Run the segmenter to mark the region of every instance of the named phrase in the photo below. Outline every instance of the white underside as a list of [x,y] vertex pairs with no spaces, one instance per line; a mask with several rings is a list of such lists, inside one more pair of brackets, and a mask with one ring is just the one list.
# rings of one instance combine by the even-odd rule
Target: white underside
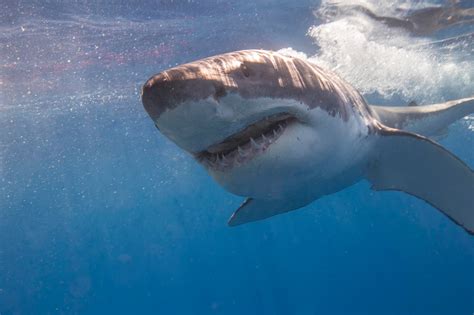
[[261,199],[308,199],[313,200],[323,195],[337,191],[354,183],[361,177],[366,158],[371,147],[371,143],[367,138],[368,130],[364,123],[356,116],[344,122],[340,117],[330,116],[327,112],[318,108],[310,110],[306,105],[290,100],[277,100],[266,98],[247,100],[234,95],[230,95],[218,103],[213,100],[184,104],[163,114],[157,122],[162,132],[184,149],[190,152],[200,151],[243,129],[250,124],[276,113],[282,112],[291,113],[297,117],[299,121],[288,125],[281,136],[263,152],[244,164],[222,171],[207,169],[211,176],[226,189],[234,194]]

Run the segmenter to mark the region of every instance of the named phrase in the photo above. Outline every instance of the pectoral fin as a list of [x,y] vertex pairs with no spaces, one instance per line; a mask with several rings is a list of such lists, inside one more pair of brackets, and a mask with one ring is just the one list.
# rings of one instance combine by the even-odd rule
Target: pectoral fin
[[381,128],[379,132],[380,138],[377,149],[378,152],[368,170],[368,178],[375,190],[399,190],[424,200],[442,212],[470,233],[474,233],[474,172],[458,158],[438,144],[422,136],[389,128]]
[[294,210],[304,206],[310,202],[303,202],[301,201],[297,202],[290,200],[263,200],[259,199],[247,198],[241,206],[233,213],[228,222],[228,226],[235,226],[255,221],[261,220],[280,214]]

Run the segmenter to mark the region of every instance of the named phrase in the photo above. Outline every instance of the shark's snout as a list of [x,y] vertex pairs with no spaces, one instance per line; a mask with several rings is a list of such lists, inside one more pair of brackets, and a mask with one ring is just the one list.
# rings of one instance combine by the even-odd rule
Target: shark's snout
[[174,85],[177,83],[167,80],[163,74],[159,73],[161,74],[156,75],[148,80],[142,89],[142,102],[146,110],[153,120],[154,121],[165,111],[167,110],[172,103],[170,101],[170,91],[175,90]]
[[158,74],[149,79],[142,88],[142,101],[145,108],[148,113],[155,122],[163,112],[174,109],[180,105],[187,102],[196,102],[211,97],[218,98],[224,96],[227,92],[222,83],[210,80],[205,77],[199,69],[183,66],[178,69],[169,70]]

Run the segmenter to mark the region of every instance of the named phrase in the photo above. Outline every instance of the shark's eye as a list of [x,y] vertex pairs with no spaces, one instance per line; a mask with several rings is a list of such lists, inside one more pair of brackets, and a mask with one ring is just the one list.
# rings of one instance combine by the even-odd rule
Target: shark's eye
[[241,63],[240,68],[245,77],[249,77],[250,75],[250,71],[248,67],[243,63]]

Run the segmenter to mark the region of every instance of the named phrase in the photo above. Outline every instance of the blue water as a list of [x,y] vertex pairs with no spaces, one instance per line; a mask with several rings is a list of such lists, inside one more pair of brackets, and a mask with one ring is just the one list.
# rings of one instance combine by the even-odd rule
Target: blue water
[[[243,200],[226,192],[215,183],[195,161],[158,133],[140,103],[140,87],[151,75],[176,64],[227,51],[251,48],[279,49],[289,47],[313,56],[326,46],[305,34],[310,27],[321,23],[312,13],[320,4],[316,1],[265,0],[257,1],[222,0],[191,1],[171,0],[139,2],[115,1],[1,1],[0,22],[0,314],[464,314],[474,313],[474,238],[421,200],[396,192],[373,192],[366,181],[324,198],[299,211],[236,228],[228,228],[225,221]],[[368,92],[369,101],[384,103],[403,103],[415,96],[433,101],[473,95],[472,37],[468,37],[447,54],[459,59],[440,59],[436,69],[454,60],[452,68],[432,83],[419,80],[424,89],[416,90],[412,82],[398,79],[399,90],[357,80],[353,84]],[[465,119],[453,125],[441,143],[474,168],[474,121]],[[428,42],[453,36],[449,32],[468,34],[474,30],[470,27],[438,33],[424,40]],[[421,52],[443,57],[443,45]],[[351,79],[352,63],[340,73]],[[461,62],[465,77],[454,73]]]

